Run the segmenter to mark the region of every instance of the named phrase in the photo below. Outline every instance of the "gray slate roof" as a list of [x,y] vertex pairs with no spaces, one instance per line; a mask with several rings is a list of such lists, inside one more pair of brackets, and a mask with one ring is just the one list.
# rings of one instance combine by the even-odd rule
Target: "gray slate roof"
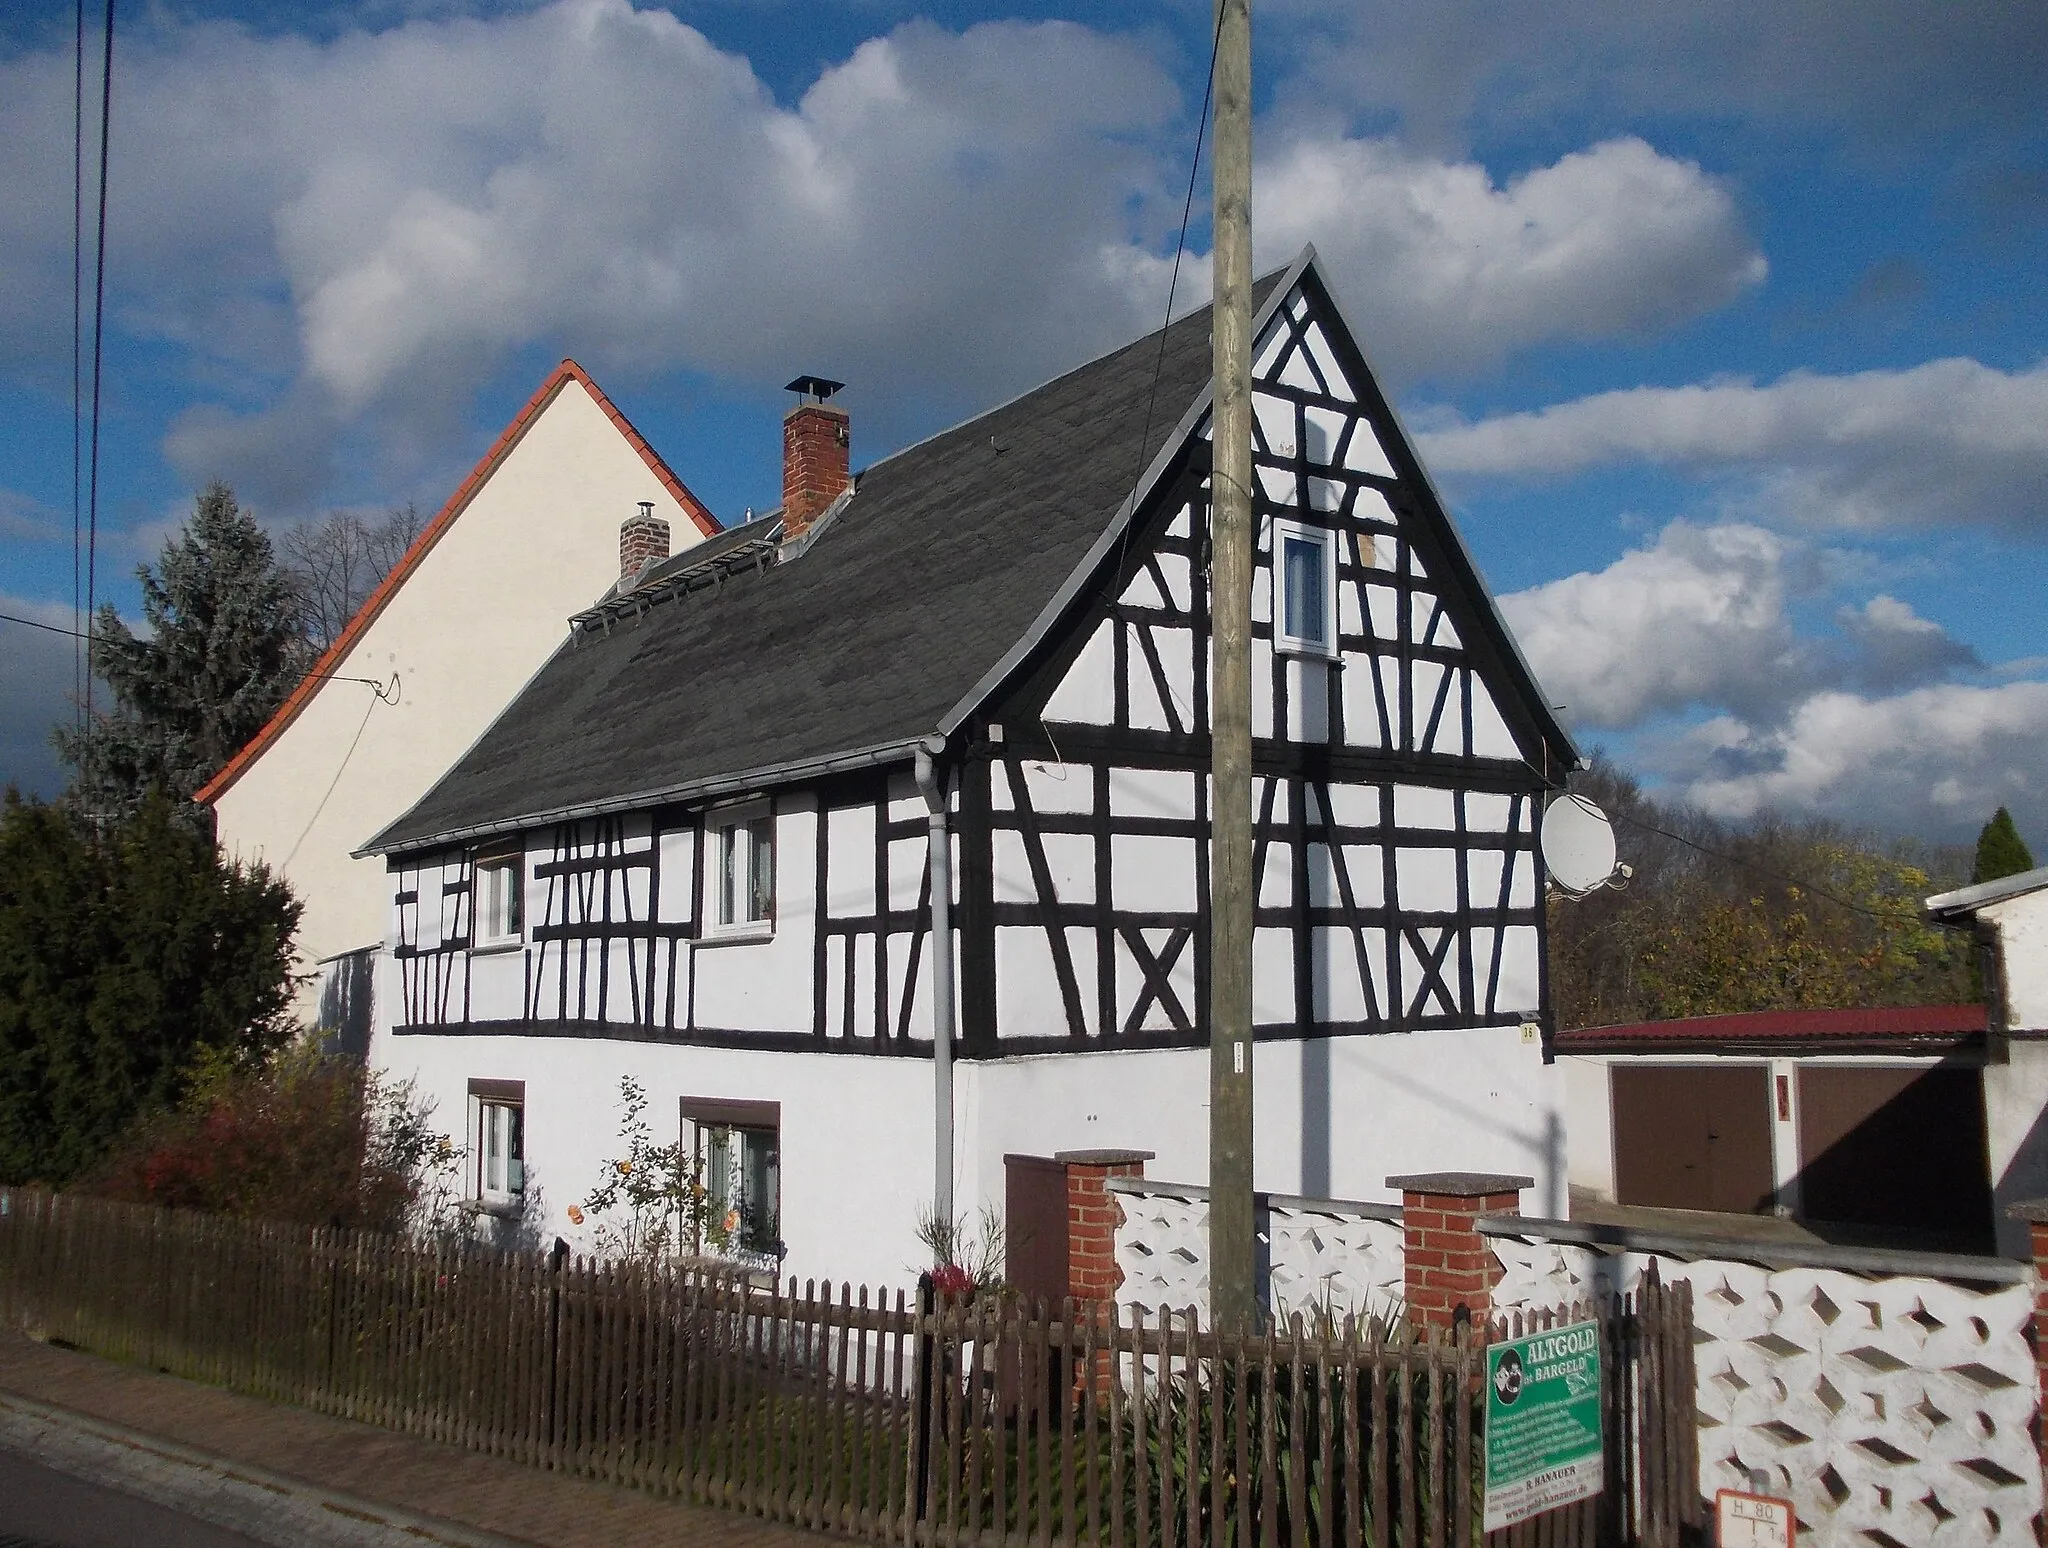
[[1988,882],[1976,884],[1927,898],[1922,906],[1929,916],[1939,919],[1953,919],[1973,914],[1979,909],[2033,891],[2048,887],[2048,867],[2041,867]]
[[[573,634],[481,738],[416,805],[367,844],[364,853],[412,849],[593,810],[618,810],[782,769],[909,743],[929,734],[1024,635],[1100,536],[1211,377],[1208,308],[1156,332],[864,470],[848,503],[798,559],[697,591],[602,632]],[[1156,363],[1160,368],[1149,433],[1140,447]],[[1258,282],[1253,305],[1263,305],[1281,274]]]

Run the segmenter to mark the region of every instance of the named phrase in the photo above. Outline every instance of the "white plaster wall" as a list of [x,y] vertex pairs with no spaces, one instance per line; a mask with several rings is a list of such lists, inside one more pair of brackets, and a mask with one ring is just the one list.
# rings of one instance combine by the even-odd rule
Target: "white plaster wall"
[[[693,943],[696,978],[696,1023],[703,1027],[766,1032],[808,1031],[813,1023],[817,817],[816,801],[801,795],[776,802],[774,931],[765,938],[702,936]],[[712,863],[713,850],[707,845],[705,863]],[[707,874],[704,891],[710,896],[711,880]]]
[[1595,1198],[1612,1203],[1617,1195],[1613,1153],[1612,1108],[1607,1060],[1594,1055],[1561,1056],[1557,1062],[1564,1098],[1564,1124],[1567,1137],[1569,1184],[1573,1190],[1584,1190]]
[[571,1226],[565,1209],[589,1196],[605,1163],[623,1153],[619,1132],[621,1075],[636,1077],[648,1093],[647,1117],[656,1143],[673,1142],[681,1131],[679,1102],[685,1095],[781,1103],[782,1230],[789,1251],[784,1274],[909,1288],[923,1261],[915,1234],[918,1210],[933,1198],[932,1066],[928,1060],[666,1046],[607,1040],[500,1037],[391,1036],[381,1028],[372,1046],[372,1062],[395,1076],[412,1078],[437,1103],[436,1126],[459,1139],[466,1124],[468,1080],[476,1078],[523,1080],[529,1187],[539,1191],[542,1242],[561,1236],[579,1251],[592,1246],[592,1222]]
[[[1384,1178],[1416,1171],[1471,1170],[1522,1173],[1538,1180],[1523,1202],[1528,1211],[1562,1216],[1565,1202],[1563,1081],[1516,1026],[1259,1044],[1255,1056],[1255,1185],[1268,1192],[1398,1202]],[[959,1064],[959,1192],[964,1206],[973,1199],[1003,1200],[1005,1152],[1047,1155],[1062,1149],[1128,1147],[1157,1152],[1146,1173],[1156,1179],[1201,1183],[1207,1178],[1209,1052],[1179,1049],[1058,1054]]]
[[[244,859],[262,859],[284,875],[305,905],[297,943],[305,964],[376,943],[385,935],[390,892],[381,858],[350,859],[351,852],[411,806],[484,730],[564,638],[566,617],[594,602],[617,577],[618,526],[645,500],[669,523],[677,550],[701,541],[696,526],[580,383],[570,379],[538,415],[334,672],[341,676],[400,681],[398,704],[382,704],[360,683],[330,681],[216,804],[223,846]],[[309,988],[301,1008],[310,1015],[314,994]]]
[[2048,889],[2039,889],[1980,909],[1980,917],[1993,922],[1999,933],[2006,992],[2006,1017],[2008,1028],[2048,1032]]
[[2030,1255],[2026,1224],[2007,1218],[2007,1207],[2020,1201],[2048,1198],[2048,1043],[2018,1039],[2010,1044],[2007,1063],[1986,1065],[1984,1072],[1984,1096],[1990,1171],[1993,1184],[1999,1251],[2002,1255],[2024,1257]]

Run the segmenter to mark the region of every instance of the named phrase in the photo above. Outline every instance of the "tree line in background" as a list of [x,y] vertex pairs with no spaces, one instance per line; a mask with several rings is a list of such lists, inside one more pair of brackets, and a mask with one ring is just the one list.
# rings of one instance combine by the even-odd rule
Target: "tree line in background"
[[[8,794],[0,812],[0,1181],[79,1184],[128,1198],[314,1223],[392,1227],[446,1192],[451,1151],[409,1091],[318,1054],[289,1012],[298,986],[291,943],[301,905],[265,866],[223,856],[191,795],[259,730],[420,532],[410,506],[375,522],[344,511],[287,531],[275,545],[223,484],[200,493],[189,522],[140,573],[147,634],[133,634],[108,606],[97,617],[91,664],[113,698],[86,726],[55,733],[74,780],[52,804]],[[1603,758],[1575,786],[1612,816],[1632,874],[1624,888],[1549,903],[1550,976],[1560,1026],[1587,1026],[1738,1011],[1963,1001],[1978,996],[1971,940],[1927,924],[1919,905],[1928,893],[2031,869],[2033,858],[2005,809],[1988,821],[1973,854],[1772,814],[1734,825],[1652,796]]]
[[1974,941],[1967,935],[1928,923],[1920,908],[1925,897],[1969,882],[1991,880],[2032,868],[2032,858],[2004,807],[1986,824],[1976,849],[1937,846],[1850,828],[1826,818],[1792,819],[1768,812],[1742,823],[1722,822],[1683,804],[1659,801],[1602,756],[1573,785],[1613,819],[1621,852],[1633,871],[1623,884],[1574,899],[1552,896],[1548,907],[1550,982],[1559,1027],[1586,1027],[1755,1011],[1972,1002],[1981,996]]

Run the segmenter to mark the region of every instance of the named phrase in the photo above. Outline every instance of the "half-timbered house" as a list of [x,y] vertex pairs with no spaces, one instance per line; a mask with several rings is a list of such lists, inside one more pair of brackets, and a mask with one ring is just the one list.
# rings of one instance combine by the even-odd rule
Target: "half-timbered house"
[[[619,1077],[644,1086],[658,1138],[681,1130],[710,1158],[759,1245],[785,1243],[791,1272],[889,1278],[916,1262],[915,1218],[934,1196],[934,1026],[952,1025],[955,1181],[962,1210],[1002,1196],[1005,1153],[1110,1146],[1149,1149],[1168,1176],[1206,1171],[1208,313],[1204,310],[847,478],[847,424],[818,380],[786,424],[785,509],[675,558],[580,616],[548,665],[447,776],[368,846],[390,864],[394,907],[376,1057],[470,1117],[479,1190],[510,1197],[519,1167],[554,1231],[614,1154]],[[1389,1173],[1451,1167],[1532,1173],[1561,1205],[1563,1161],[1543,970],[1542,804],[1575,760],[1309,251],[1255,293],[1259,554],[1255,599],[1257,1184],[1272,1191],[1380,1198]],[[953,961],[957,1006],[934,993],[933,961]]]

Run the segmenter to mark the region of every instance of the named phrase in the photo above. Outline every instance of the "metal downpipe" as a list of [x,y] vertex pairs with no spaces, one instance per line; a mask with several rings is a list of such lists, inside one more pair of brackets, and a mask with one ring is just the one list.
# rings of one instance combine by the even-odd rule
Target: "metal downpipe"
[[952,1050],[954,1035],[954,954],[950,910],[952,875],[946,796],[935,779],[932,758],[945,744],[934,737],[918,747],[914,755],[914,778],[928,808],[932,933],[935,1155],[934,1215],[949,1228],[954,1224],[954,1116]]

